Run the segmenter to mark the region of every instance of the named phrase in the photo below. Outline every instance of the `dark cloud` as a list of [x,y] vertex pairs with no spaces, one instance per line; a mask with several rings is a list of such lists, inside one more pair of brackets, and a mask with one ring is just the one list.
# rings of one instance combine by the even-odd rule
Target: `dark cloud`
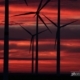
[[15,44],[11,44],[9,47],[10,50],[15,49],[20,50],[18,49],[22,50],[20,49],[27,51],[29,50],[29,46],[28,45],[24,46],[19,46]]
[[[73,1],[71,0],[61,0],[61,8],[65,9],[63,8],[67,9],[76,10],[79,10],[80,8],[80,4],[79,6],[80,0]],[[51,0],[49,4],[48,2],[48,5],[45,7],[56,8],[57,8],[57,0]],[[31,4],[30,7],[33,3],[33,7],[35,4],[39,4],[40,0],[27,0],[28,4]],[[23,2],[24,4],[23,0],[18,0],[20,1],[16,0],[18,1],[15,0],[12,0],[12,3],[17,3],[15,2],[20,3],[21,2],[22,3]],[[47,1],[45,0],[43,0],[43,3]]]
[[4,47],[3,43],[2,45],[0,44],[0,51],[4,49],[3,45]]
[[[31,58],[31,52],[29,55],[29,50],[30,46],[25,43],[27,45],[21,45],[23,46],[18,45],[15,43],[11,43],[9,46],[10,53],[9,56],[11,58],[25,58],[23,59],[28,58],[32,59]],[[39,54],[44,54],[43,55],[42,57],[43,59],[45,53],[45,57],[47,58],[46,54],[47,56],[49,53],[51,57],[50,51],[51,52],[55,53],[54,52],[56,53],[56,47],[54,50],[54,40],[47,40],[51,42],[52,43],[40,44],[39,47]],[[73,55],[75,54],[76,55],[80,53],[80,46],[72,46],[66,45],[66,41],[65,40],[65,45],[61,44],[61,51],[64,51],[62,52],[67,53],[68,57],[70,55],[74,57]],[[0,44],[0,58],[3,58],[3,44]],[[46,42],[46,40],[41,40],[41,42]],[[76,41],[75,44],[77,41],[76,39]],[[19,42],[18,41],[18,43],[19,43]],[[69,44],[70,44],[70,43],[69,42]],[[35,49],[34,48],[34,50],[35,50]],[[53,57],[53,56],[52,55],[52,57]],[[63,57],[62,58],[63,60]],[[43,52],[43,53],[42,53],[42,52]]]
[[74,10],[79,10],[80,8],[80,4],[79,6],[80,0],[73,1],[71,0],[62,0],[61,3],[62,1],[61,6],[61,8],[64,8]]
[[80,53],[80,46],[63,46],[62,44],[61,49],[62,50],[63,50],[68,53],[73,53],[71,54],[76,53],[77,56],[77,53]]
[[[65,9],[63,8],[67,9],[76,10],[79,10],[80,8],[80,4],[79,6],[80,0],[74,0],[76,1],[72,0],[61,0],[61,8]],[[21,7],[21,3],[22,4],[26,5],[24,1],[25,0],[10,0],[10,2],[8,3],[18,5],[20,4]],[[53,8],[57,8],[57,0],[51,0],[50,3],[45,7],[49,7],[53,9]],[[27,0],[27,1],[29,5],[30,6],[35,6],[39,4],[40,0]],[[0,0],[0,5],[3,5],[4,4],[4,0]],[[43,0],[43,3],[47,1],[45,0]]]
[[[39,52],[45,52],[45,51],[49,51],[49,52],[56,51],[56,48],[54,49],[54,40],[47,40],[51,42],[51,44],[50,43],[46,43],[46,44],[39,44]],[[62,43],[61,43],[61,51],[69,52],[69,53],[80,53],[80,47],[79,46],[67,46],[65,41],[65,45],[62,45]],[[16,43],[13,43],[9,45],[9,50],[21,50],[25,52],[28,52],[30,47],[29,45],[27,45],[27,43],[25,43],[26,45],[21,45],[21,46],[16,44],[17,42]],[[0,44],[0,50],[3,50],[3,44]],[[40,42],[46,42],[46,40],[41,40]],[[76,40],[77,43],[77,40]],[[19,43],[19,42],[18,42]],[[70,44],[70,43],[69,43]],[[35,46],[34,46],[35,47]],[[15,53],[14,54],[15,54]]]
[[[25,31],[22,29],[18,27],[19,28],[10,28],[9,31],[9,39],[12,40],[26,40],[24,39],[29,40],[31,39],[31,35],[30,35]],[[80,29],[76,27],[77,28],[73,27],[68,28],[70,27],[66,27],[62,29],[61,30],[61,39],[80,39]],[[54,39],[56,34],[56,27],[55,29],[53,25],[53,29],[51,26],[50,28],[52,32],[52,35],[48,30],[40,34],[39,35],[39,39]],[[1,39],[5,38],[3,37],[4,35],[4,29],[2,28],[0,28],[0,39]],[[25,28],[27,29],[33,34],[37,33],[35,31],[35,29],[31,28]],[[47,29],[45,28],[41,28],[40,27],[39,32]]]

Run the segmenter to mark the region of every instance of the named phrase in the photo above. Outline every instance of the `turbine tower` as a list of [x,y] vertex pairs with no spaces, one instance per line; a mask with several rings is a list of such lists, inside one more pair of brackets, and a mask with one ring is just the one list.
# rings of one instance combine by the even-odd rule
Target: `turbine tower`
[[3,71],[3,80],[8,80],[8,66],[9,52],[9,0],[5,0],[5,21],[4,34],[4,58]]

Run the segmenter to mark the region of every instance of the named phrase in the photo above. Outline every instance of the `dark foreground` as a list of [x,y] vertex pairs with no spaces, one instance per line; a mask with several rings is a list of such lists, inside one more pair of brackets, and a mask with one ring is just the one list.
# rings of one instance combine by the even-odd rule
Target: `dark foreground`
[[[45,79],[43,80],[47,79],[50,80],[54,79],[54,77],[58,77],[58,75],[54,73],[50,74],[44,73],[45,74],[40,73],[42,74],[33,74],[21,73],[9,73],[9,80],[30,80],[34,79],[32,80],[37,79],[35,80],[41,79],[39,80]],[[68,77],[66,76],[71,76],[71,74],[67,73],[62,73],[64,74],[60,74],[59,76],[63,76]],[[3,75],[4,74],[0,73],[0,80],[3,80]],[[52,78],[53,79],[51,79],[51,78]]]

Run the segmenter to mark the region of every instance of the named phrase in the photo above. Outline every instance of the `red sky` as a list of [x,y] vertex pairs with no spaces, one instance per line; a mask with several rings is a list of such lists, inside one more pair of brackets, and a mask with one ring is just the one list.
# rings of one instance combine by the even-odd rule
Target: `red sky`
[[[68,72],[74,71],[78,71],[80,66],[79,64],[80,58],[80,27],[80,21],[79,21],[72,24],[61,30],[61,71],[65,71],[63,72],[70,71]],[[52,60],[47,63],[44,61],[40,62],[40,72],[44,70],[45,73],[45,71],[49,72],[57,70],[56,69],[56,50],[54,50],[54,41],[56,29],[50,22],[41,15],[42,17],[48,25],[51,30],[52,32],[53,30],[53,38],[48,31],[40,35],[39,46],[39,58],[54,59],[52,62]],[[9,45],[10,43],[9,53],[9,57],[15,59],[20,58],[21,60],[23,59],[27,59],[27,58],[31,59],[31,54],[29,54],[29,49],[30,41],[29,41],[31,37],[23,30],[21,29],[19,25],[10,25],[10,40]],[[15,17],[11,17],[11,16],[22,13],[32,11],[36,11],[37,7],[37,6],[39,3],[39,1],[33,0],[34,1],[33,3],[31,2],[32,0],[28,0],[29,7],[28,5],[27,7],[23,0],[19,0],[19,2],[15,0],[10,0],[10,8],[9,6],[10,13],[9,15],[10,21],[16,21],[14,22],[24,23],[23,26],[27,29],[33,33],[35,33],[35,22],[36,18],[32,17],[35,15],[25,16]],[[62,0],[61,3],[61,25],[66,23],[69,22],[74,21],[72,20],[80,19],[80,4],[79,6],[80,1],[78,0],[76,2],[72,1],[72,2],[68,0]],[[12,62],[11,60],[9,65],[10,72],[22,72],[26,71],[27,72],[31,70],[31,66],[30,61],[23,61],[23,65],[20,61],[13,60]],[[57,22],[57,4],[56,0],[51,0],[51,2],[40,12],[43,13],[48,17],[55,22]],[[5,25],[0,25],[0,33],[1,31],[0,38],[0,58],[3,58],[3,26]],[[0,21],[1,24],[3,20],[4,22],[4,4],[3,0],[0,0]],[[40,30],[41,31],[45,29],[46,29],[42,23],[40,22],[39,28]],[[0,64],[1,66],[0,70],[2,73],[2,62],[0,59]],[[44,65],[42,65],[42,62],[46,64]],[[27,66],[30,69],[26,69]],[[29,66],[26,65],[29,64]],[[46,68],[44,67],[47,66]],[[53,65],[52,63],[53,61]]]
[[[29,41],[10,41],[10,48],[9,53],[10,51],[9,56],[9,57],[13,59],[13,60],[10,61],[9,66],[9,71],[12,72],[30,72],[31,70],[31,62],[30,60],[28,61],[27,59],[31,59],[31,52],[29,55],[29,49],[28,51],[29,47]],[[78,71],[80,66],[80,65],[78,61],[80,60],[79,56],[80,58],[80,43],[79,45],[80,40],[62,40],[61,43],[62,47],[61,48],[61,72],[65,72]],[[52,40],[50,40],[50,42],[46,40],[42,40],[44,41],[40,41],[39,44],[39,59],[43,58],[48,59],[48,60],[44,60],[43,62],[42,59],[39,63],[39,71],[42,72],[55,72],[56,70],[56,52],[53,48],[52,50],[52,44],[54,44]],[[4,57],[3,56],[3,50],[0,50],[1,55],[0,56]],[[45,44],[47,47],[47,45],[51,48],[45,47],[44,49]],[[2,61],[0,61],[0,65],[2,65]],[[1,70],[2,70],[2,66],[0,69]],[[1,41],[0,44],[2,44],[3,45]],[[49,60],[50,59],[54,59],[53,60]],[[19,57],[19,61],[18,59]],[[21,58],[21,62],[20,60]],[[43,63],[44,61],[44,65]],[[23,60],[24,59],[26,60]]]

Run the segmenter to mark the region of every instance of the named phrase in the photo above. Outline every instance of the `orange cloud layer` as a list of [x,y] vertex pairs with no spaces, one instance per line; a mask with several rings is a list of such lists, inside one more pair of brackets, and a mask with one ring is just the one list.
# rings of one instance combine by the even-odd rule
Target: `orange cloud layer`
[[[10,5],[9,10],[10,21],[23,22],[24,22],[25,25],[30,26],[34,26],[35,25],[35,21],[36,17],[34,20],[33,16],[35,15],[29,15],[31,16],[27,15],[29,16],[25,15],[27,16],[15,17],[10,17],[16,14],[24,13],[27,12],[32,11],[36,11],[36,7],[34,7],[30,6],[32,7],[28,6],[30,7],[22,6],[21,7],[18,5]],[[62,10],[61,11],[61,20],[62,20],[66,19],[64,20],[72,19],[80,19],[80,11],[76,10],[76,11],[71,10],[73,11],[69,10],[66,10],[68,9],[64,10],[65,9]],[[54,9],[51,8],[47,9],[49,8],[45,8],[40,12],[43,13],[47,16],[52,20],[56,22],[57,20],[57,11],[54,7]],[[3,21],[4,19],[4,6],[0,6],[0,20]],[[42,17],[46,22],[46,23],[50,22],[42,16]]]
[[[16,73],[16,72],[20,73],[18,72],[23,73],[27,72],[25,73],[31,73],[31,61],[29,60],[25,61],[27,60],[19,60],[21,61],[17,60],[10,60],[9,63],[9,72]],[[56,72],[56,61],[52,60],[44,60],[46,61],[42,60],[40,61],[39,62],[39,72],[46,72],[51,73],[52,72]],[[70,62],[66,61],[66,64],[65,62],[61,62],[61,72],[70,72],[70,73],[75,71],[79,71],[80,65],[79,63],[74,62]],[[0,72],[3,72],[3,62],[4,61],[0,60],[0,64],[1,68],[0,66]]]
[[[32,54],[28,55],[29,51],[30,41],[10,41],[9,44],[10,45],[9,47],[10,49],[9,50],[10,54],[11,52],[10,57],[16,56],[13,58],[19,58],[23,56],[23,58],[27,56],[30,57],[31,55]],[[61,48],[63,47],[63,49],[61,49],[61,56],[63,57],[64,55],[64,57],[67,56],[71,55],[69,56],[73,55],[72,58],[74,58],[76,54],[74,54],[70,52],[69,52],[71,47],[71,50],[76,48],[76,49],[80,47],[80,42],[79,44],[80,40],[61,40],[61,46],[62,44]],[[43,40],[39,41],[39,46],[44,46],[44,47],[48,45],[48,46],[53,49],[50,52],[50,50],[48,51],[45,50],[50,49],[46,47],[46,49],[42,48],[44,49],[38,53],[41,53],[39,55],[40,57],[44,57],[49,58],[56,57],[56,49],[54,50],[54,46],[54,41],[52,40]],[[2,49],[3,45],[3,41],[0,41],[0,45],[2,45],[0,49],[0,52],[2,55],[3,51],[3,47]],[[77,55],[79,55],[79,52],[77,52]],[[49,45],[53,45],[53,47],[51,46]],[[68,48],[69,50],[68,52],[67,53]],[[74,53],[76,53],[75,51]],[[25,54],[23,55],[21,54]],[[17,54],[18,53],[20,54]],[[26,55],[26,56],[25,56],[24,55]],[[69,60],[69,57],[68,58]]]
[[[23,13],[31,11],[36,11],[36,7],[32,7],[31,5],[31,7],[21,6],[22,7],[18,6],[10,5],[9,10],[10,15],[9,13],[10,16],[17,14]],[[61,10],[61,20],[66,19],[80,19],[80,11],[76,10],[76,11],[71,10],[73,11],[69,10],[63,10],[65,9]],[[33,15],[28,16],[30,15],[26,16],[16,17],[10,17],[10,21],[16,21],[14,20],[21,22],[19,21],[23,21],[26,25],[33,23],[35,23],[35,19],[32,17]],[[50,8],[49,9],[45,8],[40,12],[43,13],[47,16],[52,20],[56,21],[57,15],[57,11],[54,7],[54,9]],[[0,18],[2,22],[4,18],[4,6],[0,6]],[[46,21],[45,17],[44,20]],[[42,15],[42,17],[43,17],[43,16]],[[47,22],[48,22],[48,21],[47,20]]]

